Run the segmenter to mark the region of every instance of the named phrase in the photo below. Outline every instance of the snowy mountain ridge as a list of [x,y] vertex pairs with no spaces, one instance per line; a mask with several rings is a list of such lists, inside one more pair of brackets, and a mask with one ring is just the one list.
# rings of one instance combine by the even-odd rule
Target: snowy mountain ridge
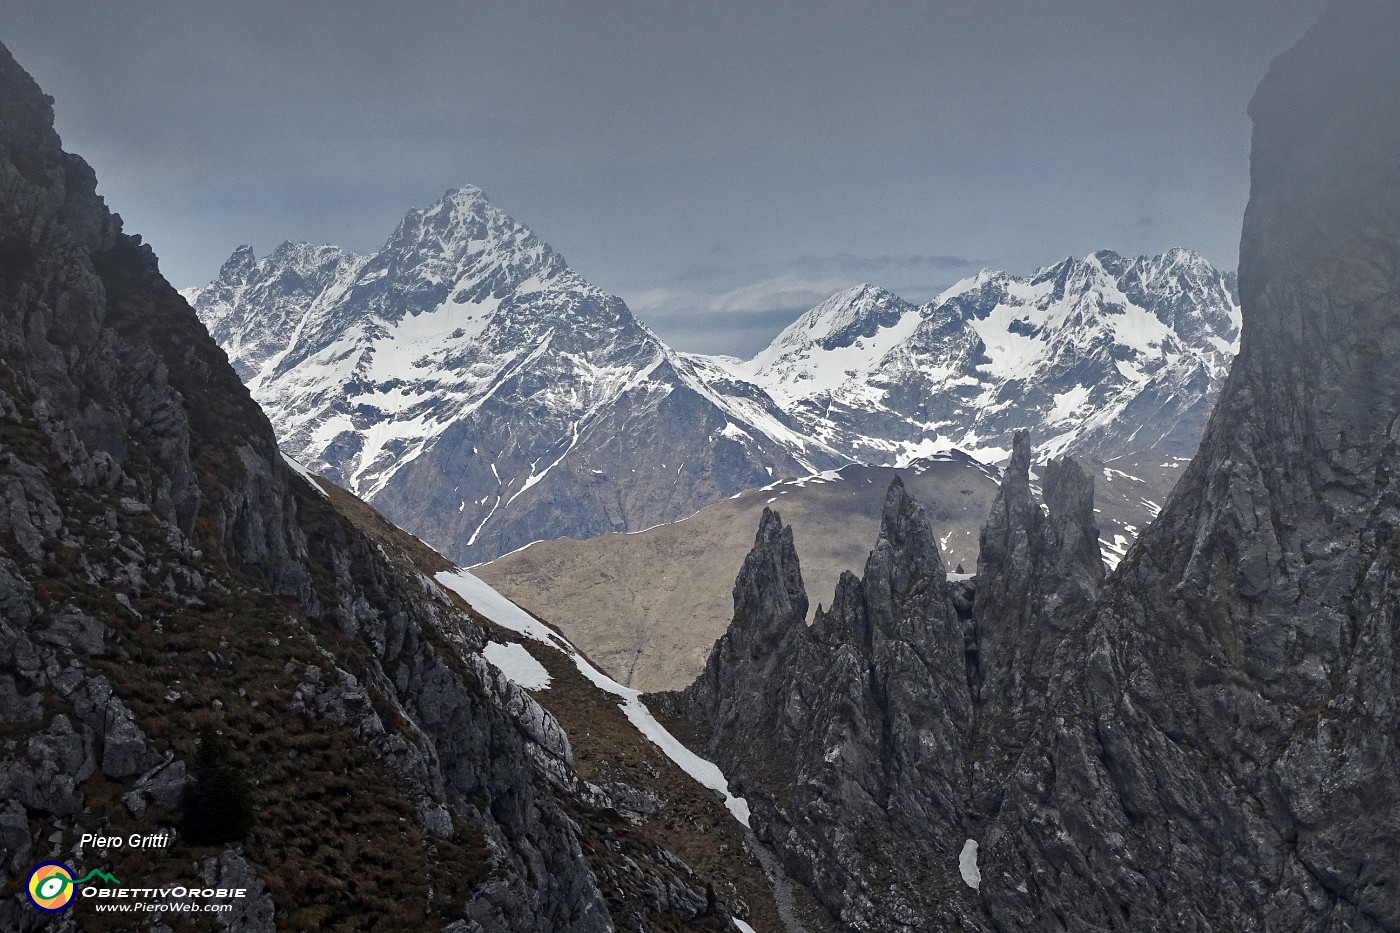
[[1005,439],[1015,428],[1032,428],[1044,439],[1042,456],[1084,454],[1102,458],[1138,448],[1190,454],[1238,346],[1240,318],[1233,274],[1220,273],[1196,253],[1179,248],[1160,256],[1128,259],[1106,250],[1078,260],[1071,258],[1022,278],[988,269],[953,286],[927,305],[915,306],[876,286],[864,285],[839,293],[800,317],[753,359],[734,368],[736,375],[751,379],[807,425],[814,436],[857,461],[894,464],[941,449],[960,448],[997,462],[1006,455]]
[[[759,389],[716,369],[710,361],[675,353],[633,316],[622,300],[590,285],[532,232],[490,204],[477,188],[456,188],[427,209],[411,211],[378,253],[361,257],[335,248],[285,243],[262,261],[241,246],[211,285],[185,292],[273,422],[287,453],[375,504],[459,560],[489,556],[528,543],[527,526],[583,536],[672,520],[694,510],[694,504],[767,482],[772,476],[817,471],[845,461],[837,453],[812,440]],[[633,490],[615,489],[624,473]]]
[[682,353],[668,347],[619,299],[590,284],[534,233],[491,204],[478,188],[465,186],[406,216],[378,252],[361,256],[336,247],[285,242],[262,260],[240,246],[209,285],[184,292],[272,421],[286,452],[374,505],[464,565],[485,560],[543,537],[586,537],[671,522],[743,489],[858,462],[891,466],[957,448],[996,463],[1012,429],[1031,426],[1051,452],[1107,456],[1138,448],[1189,453],[1239,335],[1232,281],[1186,250],[1131,261],[1106,252],[1052,266],[1024,279],[985,271],[920,307],[869,284],[841,292],[800,317],[752,360]]

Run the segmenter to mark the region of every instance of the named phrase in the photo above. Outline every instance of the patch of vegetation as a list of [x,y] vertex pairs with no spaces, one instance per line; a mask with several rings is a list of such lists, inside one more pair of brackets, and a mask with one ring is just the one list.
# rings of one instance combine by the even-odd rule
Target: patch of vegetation
[[192,844],[209,845],[240,842],[247,836],[255,821],[251,790],[243,771],[231,761],[227,744],[214,728],[206,726],[200,733],[195,752],[192,779],[185,787],[182,805],[182,831],[184,838]]

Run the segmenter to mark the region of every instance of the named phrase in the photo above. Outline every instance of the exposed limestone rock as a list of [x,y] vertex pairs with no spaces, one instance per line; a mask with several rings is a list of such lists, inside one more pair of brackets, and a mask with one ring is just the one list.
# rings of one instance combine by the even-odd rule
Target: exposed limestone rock
[[167,759],[156,765],[140,777],[131,791],[123,795],[122,800],[132,814],[139,819],[144,816],[148,804],[153,803],[172,811],[178,806],[188,778],[185,763],[170,755]]
[[276,930],[274,905],[263,881],[237,850],[227,848],[217,856],[210,856],[200,861],[199,875],[206,885],[218,889],[245,889],[246,897],[229,899],[232,909],[219,914],[220,927],[236,933],[272,933]]
[[843,575],[829,611],[819,609],[810,628],[804,624],[806,600],[790,533],[775,513],[767,512],[735,589],[735,623],[716,647],[702,678],[675,702],[713,732],[709,752],[723,763],[732,782],[750,801],[756,835],[774,847],[787,873],[808,885],[846,929],[922,929],[930,917],[955,917],[968,910],[964,895],[951,887],[930,888],[919,881],[940,860],[954,864],[965,832],[959,806],[968,794],[962,747],[971,726],[972,702],[965,663],[965,633],[935,538],[924,513],[896,479],[887,495],[879,539],[861,578]]
[[[1048,514],[1042,514],[1029,489],[1029,447],[1021,437],[984,538],[964,661],[947,660],[949,612],[936,600],[895,600],[900,658],[942,652],[942,664],[900,668],[901,695],[868,659],[885,611],[878,545],[864,580],[843,579],[830,615],[778,642],[764,675],[718,646],[704,677],[687,694],[691,714],[714,730],[710,746],[754,805],[754,824],[782,860],[840,921],[855,929],[1381,931],[1400,930],[1400,745],[1397,741],[1400,487],[1395,484],[1400,378],[1400,69],[1391,47],[1400,30],[1400,6],[1379,0],[1339,0],[1296,48],[1279,58],[1254,99],[1253,187],[1242,243],[1243,348],[1197,455],[1162,514],[1102,587],[1089,478],[1071,464],[1051,464],[1043,479]],[[923,718],[922,748],[938,750],[937,760],[907,792],[905,723]],[[861,723],[854,747],[811,741],[839,711]],[[781,616],[738,620],[730,633],[777,631]],[[967,839],[976,843],[976,893],[956,857]],[[838,807],[822,806],[824,789],[853,787]],[[821,686],[785,703],[795,683]],[[910,579],[917,562],[906,555],[896,566]],[[743,690],[718,711],[710,699]],[[766,724],[800,720],[808,731]],[[938,789],[921,811],[917,793]]]
[[4,861],[3,868],[12,871],[20,870],[28,863],[33,847],[33,838],[30,832],[27,809],[16,799],[11,799],[0,812],[0,847],[7,857]]
[[[161,277],[154,256],[97,197],[92,169],[59,148],[50,101],[0,47],[0,720],[0,834],[8,856],[0,866],[0,928],[28,931],[43,920],[16,895],[29,857],[49,856],[92,868],[78,842],[81,832],[151,832],[179,823],[181,795],[201,728],[224,732],[230,766],[248,775],[259,822],[242,847],[199,862],[206,882],[249,887],[255,895],[217,922],[234,930],[444,926],[460,918],[489,931],[602,932],[613,923],[575,818],[594,804],[571,767],[568,741],[554,720],[522,692],[495,684],[478,654],[486,639],[480,627],[385,553],[287,468],[269,424],[182,298]],[[715,925],[727,915],[695,891],[671,890],[678,870],[644,871],[630,894],[639,906],[652,897],[666,920],[697,917],[696,896]],[[143,882],[187,881],[190,863],[178,840],[168,859],[154,859]],[[339,879],[343,852],[354,858],[354,878]]]

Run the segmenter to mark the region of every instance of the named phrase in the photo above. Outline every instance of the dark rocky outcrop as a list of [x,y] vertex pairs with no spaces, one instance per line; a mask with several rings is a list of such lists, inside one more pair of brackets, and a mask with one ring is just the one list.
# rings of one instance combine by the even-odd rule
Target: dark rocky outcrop
[[[900,668],[904,694],[880,680],[868,653],[882,570],[842,581],[832,614],[810,630],[782,633],[783,619],[743,621],[777,647],[765,679],[718,648],[704,677],[688,693],[690,714],[715,727],[710,746],[755,804],[755,826],[833,914],[857,929],[1391,931],[1400,929],[1400,657],[1396,649],[1400,610],[1400,504],[1393,478],[1400,455],[1400,160],[1400,71],[1390,47],[1400,31],[1400,6],[1377,0],[1341,0],[1271,71],[1254,99],[1253,189],[1241,247],[1243,347],[1196,456],[1162,514],[1101,587],[1089,479],[1071,465],[1051,465],[1043,478],[1047,515],[1030,494],[1026,443],[1020,441],[983,539],[965,659],[949,662],[949,613],[939,599],[903,602],[899,657],[941,657],[937,666]],[[858,750],[825,758],[820,743],[762,727],[797,712],[813,729],[844,708],[878,711],[862,723]],[[923,812],[902,795],[901,723],[919,721],[940,762],[918,784],[938,791]],[[791,807],[784,795],[820,801],[810,774],[822,774],[827,787],[863,789],[841,808]],[[770,744],[791,784],[761,769],[744,736]],[[881,829],[878,851],[861,845],[866,828],[892,824],[907,835]],[[795,704],[775,684],[812,684]],[[718,716],[708,698],[718,696],[745,718]],[[868,677],[835,677],[841,658]],[[979,843],[972,868],[962,835]],[[919,563],[904,555],[905,579]],[[940,895],[921,902],[909,890]],[[963,698],[951,687],[966,675]]]
[[1106,574],[1093,515],[1093,480],[1074,460],[1049,461],[1043,477],[1044,511],[1030,486],[1030,442],[1025,432],[1017,432],[999,495],[981,535],[973,611],[975,656],[969,670],[979,714],[970,754],[977,812],[994,814],[1001,798],[1005,771],[1016,761],[1045,715],[1049,700],[1048,685],[1072,658],[1073,644],[1067,637],[1086,620]]
[[924,511],[895,479],[886,498],[879,539],[861,577],[842,575],[829,609],[818,608],[810,627],[805,624],[807,600],[790,531],[775,512],[765,512],[755,543],[735,586],[735,622],[717,644],[701,679],[672,702],[711,731],[709,753],[722,762],[738,791],[748,796],[758,837],[773,846],[788,873],[809,887],[843,925],[853,929],[913,929],[925,918],[967,909],[957,888],[921,884],[938,861],[955,863],[962,840],[967,778],[963,752],[971,726],[972,699],[965,667],[966,629]]
[[[60,858],[80,871],[111,866],[145,884],[237,884],[252,893],[218,921],[225,930],[450,928],[456,931],[601,931],[613,928],[612,904],[639,920],[720,929],[728,917],[683,862],[657,846],[638,847],[625,883],[602,881],[583,845],[579,820],[608,818],[574,771],[568,740],[554,719],[523,691],[489,671],[480,654],[486,633],[435,586],[397,562],[283,461],[268,422],[184,300],[162,279],[154,256],[97,197],[92,169],[60,148],[49,98],[0,46],[0,845],[0,929],[26,931],[48,922],[19,893],[30,867],[41,858]],[[180,839],[168,854],[82,847],[83,832],[117,836],[180,829],[180,802],[199,730],[208,727],[225,736],[231,767],[248,777],[257,814],[253,829],[235,846],[197,846]],[[62,921],[70,928],[92,920],[81,904]]]
[[928,516],[896,478],[888,490],[878,539],[860,578],[847,572],[838,583],[830,609],[819,609],[810,628],[804,622],[808,603],[790,530],[769,510],[735,585],[735,619],[695,684],[668,702],[705,731],[710,749],[753,808],[755,831],[844,928],[862,930],[925,929],[929,923],[976,924],[977,900],[958,872],[960,850],[1001,797],[999,778],[1016,758],[1045,707],[1044,692],[1057,638],[1082,619],[1104,574],[1092,521],[1092,482],[1072,461],[1052,462],[1047,471],[1048,519],[1029,488],[1029,445],[1023,433],[985,533],[978,588],[949,580]]

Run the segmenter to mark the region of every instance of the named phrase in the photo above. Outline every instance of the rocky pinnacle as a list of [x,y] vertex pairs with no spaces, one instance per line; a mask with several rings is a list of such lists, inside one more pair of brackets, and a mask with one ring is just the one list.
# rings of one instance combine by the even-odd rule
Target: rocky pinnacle
[[[770,683],[747,681],[749,718],[717,729],[712,745],[731,773],[754,784],[754,825],[839,924],[857,930],[1388,931],[1400,930],[1400,653],[1400,491],[1394,481],[1400,447],[1400,70],[1392,46],[1400,31],[1400,6],[1377,0],[1339,0],[1299,44],[1276,61],[1253,100],[1252,191],[1241,246],[1242,349],[1194,459],[1160,516],[1103,584],[1090,479],[1073,463],[1051,463],[1043,474],[1044,514],[1030,488],[1030,444],[1020,436],[985,532],[970,616],[952,592],[967,651],[950,658],[948,609],[890,588],[873,555],[864,580],[844,579],[833,608],[811,627],[831,637],[778,664],[784,684],[824,684],[782,707]],[[746,736],[762,736],[781,775],[732,754]],[[807,732],[766,733],[754,725],[783,714],[811,724]],[[939,658],[937,664],[882,663],[879,658]],[[896,626],[869,625],[888,611]]]

